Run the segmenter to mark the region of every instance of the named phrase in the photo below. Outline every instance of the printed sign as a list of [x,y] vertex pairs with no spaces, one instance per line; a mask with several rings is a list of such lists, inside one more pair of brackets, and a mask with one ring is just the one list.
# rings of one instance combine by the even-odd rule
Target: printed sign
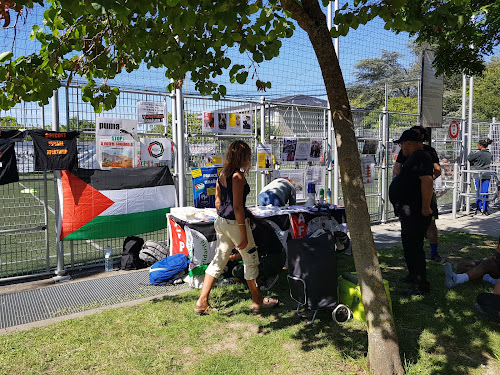
[[136,159],[134,156],[136,153],[136,142],[121,136],[115,136],[111,137],[97,137],[97,154],[96,156],[98,165],[100,169],[123,168],[131,168],[136,167]]
[[171,143],[170,139],[164,138],[150,138],[146,137],[141,139],[140,144],[140,160],[143,161],[154,161],[154,162],[171,160]]
[[137,122],[141,124],[166,124],[167,119],[165,115],[167,113],[166,108],[166,103],[142,101],[137,101],[137,111],[138,117]]
[[194,207],[199,208],[215,208],[216,183],[220,169],[214,167],[212,168],[200,168],[192,170],[192,179]]
[[273,163],[272,146],[269,144],[263,144],[261,143],[257,145],[257,170],[261,171],[268,170],[272,170],[273,168]]

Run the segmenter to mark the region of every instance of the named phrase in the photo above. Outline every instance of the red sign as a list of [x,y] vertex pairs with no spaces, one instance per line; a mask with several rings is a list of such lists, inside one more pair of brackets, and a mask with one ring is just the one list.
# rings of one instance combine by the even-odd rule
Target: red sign
[[453,139],[457,138],[459,134],[460,130],[460,127],[458,122],[454,120],[450,122],[449,129],[449,136]]
[[178,253],[182,253],[189,257],[187,245],[186,234],[183,228],[179,224],[172,220],[169,213],[168,218],[168,222],[170,229],[170,250],[171,256]]

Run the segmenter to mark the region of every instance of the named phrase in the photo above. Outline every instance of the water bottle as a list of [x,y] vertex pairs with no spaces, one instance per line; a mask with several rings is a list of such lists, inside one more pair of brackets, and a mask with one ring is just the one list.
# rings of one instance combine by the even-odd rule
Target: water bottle
[[321,188],[319,194],[319,203],[322,204],[324,203],[324,190],[325,189]]
[[327,195],[326,199],[326,203],[330,205],[332,203],[331,200],[331,190],[329,189],[327,189],[327,194],[325,195]]
[[316,193],[315,188],[315,184],[313,183],[308,183],[308,196],[306,201],[305,206],[309,207],[313,207],[315,204],[315,195]]
[[110,245],[108,245],[106,248],[105,253],[105,271],[108,272],[113,271],[112,249]]

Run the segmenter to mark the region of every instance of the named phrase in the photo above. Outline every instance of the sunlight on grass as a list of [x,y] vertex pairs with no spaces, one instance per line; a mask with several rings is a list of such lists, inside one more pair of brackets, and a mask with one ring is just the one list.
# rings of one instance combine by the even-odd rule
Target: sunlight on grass
[[[106,310],[97,314],[57,323],[50,326],[0,335],[0,373],[8,375],[27,374],[233,374],[357,374],[368,374],[366,323],[354,320],[341,325],[334,323],[329,310],[319,311],[316,321],[311,325],[303,321],[295,314],[296,304],[290,298],[285,272],[274,287],[266,296],[278,297],[281,303],[279,307],[256,315],[251,312],[250,296],[246,286],[239,284],[215,288],[211,295],[211,304],[220,310],[207,316],[197,316],[193,311],[200,290],[193,290],[132,306]],[[430,294],[422,297],[402,298],[401,291],[408,286],[398,280],[408,272],[401,258],[402,248],[398,246],[381,250],[379,256],[384,279],[388,280],[401,353],[407,374],[442,374],[475,375],[500,373],[500,334],[497,325],[477,316],[473,306],[477,294],[492,290],[491,285],[482,281],[470,282],[448,290],[444,285],[443,265],[428,261],[427,265],[428,275],[432,288]],[[440,234],[440,253],[448,258],[483,258],[492,253],[495,241],[488,237],[458,233]],[[338,254],[338,273],[355,270],[352,257]]]

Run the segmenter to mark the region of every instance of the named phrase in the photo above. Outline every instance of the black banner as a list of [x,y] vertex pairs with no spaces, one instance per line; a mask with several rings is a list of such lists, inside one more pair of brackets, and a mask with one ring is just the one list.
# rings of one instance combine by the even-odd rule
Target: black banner
[[31,130],[29,133],[33,140],[35,153],[35,171],[54,170],[67,170],[71,171],[77,168],[78,164],[77,151],[77,138],[80,133],[76,131],[66,132],[58,132],[36,129],[38,130]]
[[10,183],[19,181],[16,158],[15,155],[14,144],[16,140],[21,140],[24,136],[24,132],[16,129],[10,129],[6,130],[0,130],[0,185],[4,185]]

